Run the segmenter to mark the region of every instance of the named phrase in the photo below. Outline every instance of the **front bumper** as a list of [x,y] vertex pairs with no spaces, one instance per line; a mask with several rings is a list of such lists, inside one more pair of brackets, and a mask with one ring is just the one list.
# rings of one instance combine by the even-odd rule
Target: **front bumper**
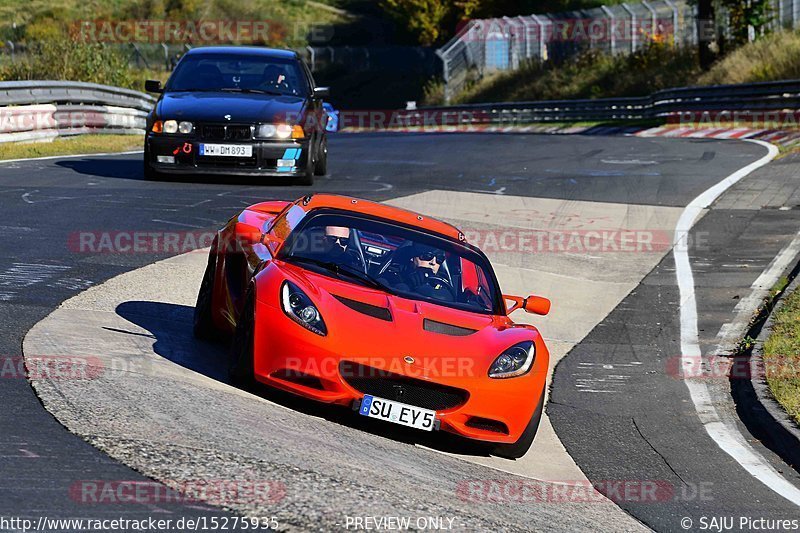
[[[145,140],[147,163],[155,171],[167,174],[207,174],[220,175],[293,177],[306,175],[309,158],[310,143],[308,139],[279,141],[255,140],[230,141],[224,140],[206,141],[189,136],[148,133]],[[200,155],[200,144],[252,145],[252,158]],[[168,163],[158,161],[159,156],[173,158],[174,162]],[[278,166],[278,160],[289,161],[294,160],[291,165]]]
[[[477,440],[500,443],[515,443],[528,425],[545,390],[549,354],[541,340],[537,341],[537,356],[531,372],[518,378],[504,379],[491,379],[482,371],[474,375],[440,376],[432,380],[416,372],[402,372],[402,357],[350,357],[346,348],[331,346],[330,338],[320,336],[301,327],[285,315],[281,309],[257,300],[254,346],[254,376],[260,382],[317,401],[337,404],[353,408],[360,404],[365,393],[437,411],[436,418],[439,429]],[[352,366],[366,366],[393,381],[388,386],[378,378],[372,383],[353,379]],[[395,377],[402,383],[410,383],[401,397],[392,397],[385,393],[395,387]]]

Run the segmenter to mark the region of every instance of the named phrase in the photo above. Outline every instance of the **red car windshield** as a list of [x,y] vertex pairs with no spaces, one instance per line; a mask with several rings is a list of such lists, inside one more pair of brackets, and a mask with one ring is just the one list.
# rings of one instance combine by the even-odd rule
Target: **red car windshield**
[[378,289],[407,298],[428,301],[454,308],[486,314],[501,314],[500,291],[488,260],[477,251],[461,244],[386,221],[354,215],[330,212],[311,215],[292,232],[278,258],[339,279]]

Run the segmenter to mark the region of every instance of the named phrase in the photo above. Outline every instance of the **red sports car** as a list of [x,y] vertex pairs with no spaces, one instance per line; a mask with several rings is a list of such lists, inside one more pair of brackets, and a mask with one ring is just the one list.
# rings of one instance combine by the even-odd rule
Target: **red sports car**
[[233,334],[230,374],[233,383],[259,382],[314,400],[352,407],[358,414],[427,431],[442,430],[492,444],[494,454],[514,458],[524,455],[534,439],[544,402],[549,353],[536,327],[514,323],[508,316],[517,309],[546,315],[551,304],[546,298],[503,295],[487,257],[451,225],[416,213],[368,201],[316,193],[292,202],[274,201],[255,204],[230,220],[215,238],[196,304],[194,330],[199,338]]

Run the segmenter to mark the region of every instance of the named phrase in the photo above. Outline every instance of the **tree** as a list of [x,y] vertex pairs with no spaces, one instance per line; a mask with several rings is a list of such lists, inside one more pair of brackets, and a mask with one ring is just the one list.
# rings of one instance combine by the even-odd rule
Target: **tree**
[[446,0],[381,0],[380,5],[397,23],[401,25],[412,35],[416,42],[424,46],[430,46],[441,43],[452,35],[456,27],[457,23],[473,15],[481,4],[481,0],[464,0],[460,1]]

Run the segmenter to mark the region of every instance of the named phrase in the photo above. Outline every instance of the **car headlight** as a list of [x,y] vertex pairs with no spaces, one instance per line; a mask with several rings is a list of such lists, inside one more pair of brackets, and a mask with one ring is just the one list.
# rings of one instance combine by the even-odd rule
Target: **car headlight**
[[163,133],[173,134],[178,131],[178,125],[177,121],[173,120],[167,120],[163,122]]
[[276,126],[272,124],[263,124],[258,127],[256,134],[256,138],[268,139],[276,136]]
[[535,356],[535,345],[531,340],[516,344],[507,349],[499,356],[495,360],[492,364],[489,370],[489,378],[507,378],[519,376],[528,372],[532,366]]
[[192,122],[186,121],[181,121],[178,125],[178,131],[183,134],[188,134],[192,132],[193,130],[193,126]]
[[325,336],[327,332],[325,324],[318,310],[307,295],[298,287],[290,281],[285,281],[281,288],[281,302],[283,311],[292,319],[299,324],[309,330],[319,335]]
[[301,125],[277,124],[260,124],[256,130],[256,138],[261,139],[290,139],[302,139],[305,137],[305,133]]

